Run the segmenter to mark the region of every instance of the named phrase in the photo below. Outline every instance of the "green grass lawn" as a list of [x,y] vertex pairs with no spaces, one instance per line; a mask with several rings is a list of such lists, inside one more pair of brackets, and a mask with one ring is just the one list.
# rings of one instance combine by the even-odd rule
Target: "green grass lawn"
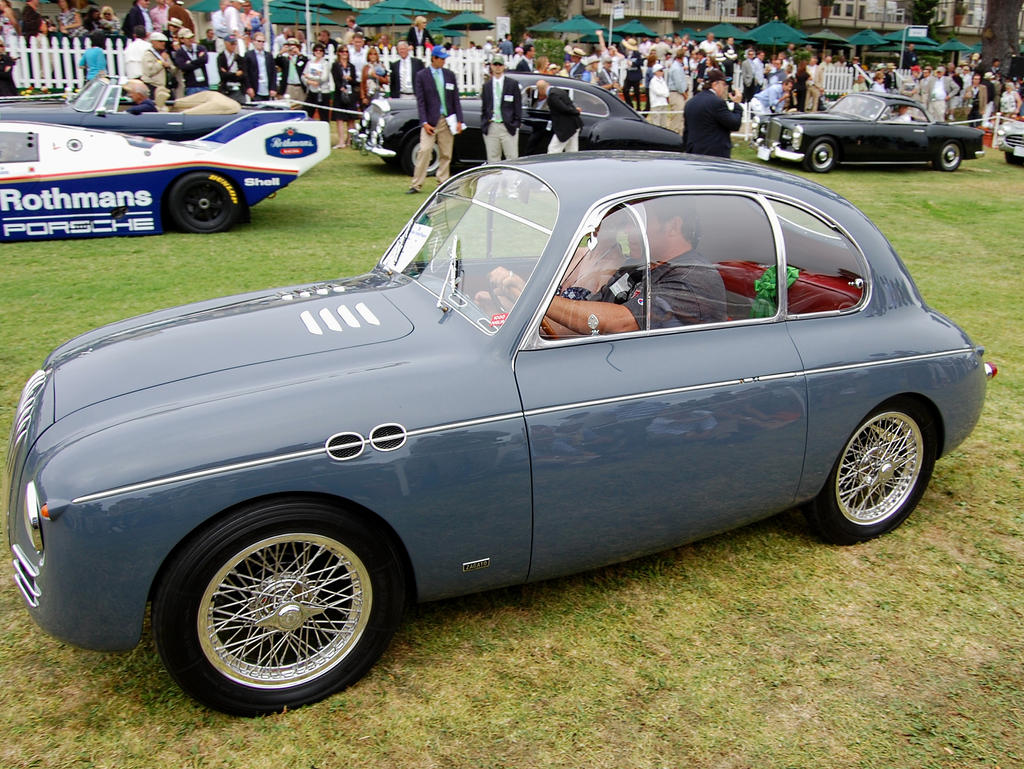
[[[931,487],[909,522],[887,537],[847,549],[816,542],[798,511],[663,554],[565,579],[420,606],[413,610],[382,660],[361,683],[316,705],[266,719],[234,719],[202,709],[183,695],[165,673],[148,637],[131,653],[107,655],[64,647],[34,627],[10,578],[0,581],[0,767],[237,767],[244,769],[375,767],[795,767],[1003,767],[1024,766],[1024,471],[1022,307],[1024,172],[992,152],[951,175],[927,170],[842,170],[816,179],[849,198],[877,223],[908,265],[927,301],[962,325],[1002,369],[990,386],[982,422],[967,442],[937,464]],[[0,278],[0,434],[6,435],[20,388],[53,346],[92,327],[145,311],[234,292],[356,274],[370,267],[423,196],[405,196],[408,179],[372,157],[339,152],[253,212],[253,221],[221,236],[182,235],[3,245]]]

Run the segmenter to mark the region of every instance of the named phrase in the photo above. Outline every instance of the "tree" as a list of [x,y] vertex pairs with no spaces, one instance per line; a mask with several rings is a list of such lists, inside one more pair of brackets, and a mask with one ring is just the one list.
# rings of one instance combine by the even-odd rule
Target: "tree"
[[566,18],[567,0],[507,0],[507,12],[510,17],[514,40],[528,27],[551,17],[560,20]]
[[987,66],[996,58],[1008,65],[1010,57],[1019,53],[1019,29],[1018,20],[1023,0],[987,0],[985,21],[982,33],[982,63]]
[[759,24],[763,24],[777,18],[784,20],[789,16],[789,5],[788,0],[762,0],[758,8],[758,20]]
[[929,29],[929,35],[933,35],[935,31],[935,21],[936,9],[940,0],[912,0],[910,7],[910,13],[911,23],[915,25],[927,26]]

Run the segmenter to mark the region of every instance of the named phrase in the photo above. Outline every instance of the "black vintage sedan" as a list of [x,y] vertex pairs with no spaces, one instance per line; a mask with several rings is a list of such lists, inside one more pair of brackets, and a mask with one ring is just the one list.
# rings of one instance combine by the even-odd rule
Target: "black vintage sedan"
[[873,93],[857,93],[844,96],[826,112],[768,115],[757,118],[757,155],[761,160],[781,159],[801,163],[809,171],[827,173],[841,163],[858,164],[898,164],[931,163],[936,170],[955,171],[964,159],[973,159],[982,155],[983,131],[965,126],[932,122],[919,103],[907,97]]
[[[520,156],[543,154],[551,137],[550,114],[543,106],[537,107],[536,82],[541,79],[569,91],[574,103],[581,110],[583,125],[579,141],[580,150],[632,149],[682,152],[681,134],[649,123],[621,99],[603,89],[571,78],[510,72],[506,76],[517,82],[523,91],[523,123],[518,134]],[[415,98],[389,99],[387,104],[372,106],[354,138],[355,144],[412,174],[418,149],[420,125]],[[481,103],[478,97],[461,99],[466,127],[455,139],[452,165],[469,166],[485,163],[486,155],[481,127]],[[429,168],[431,174],[437,165],[436,149]]]
[[238,117],[240,112],[217,114],[200,114],[173,112],[158,112],[135,115],[122,111],[128,102],[122,103],[123,90],[120,83],[97,77],[85,84],[80,91],[68,100],[25,100],[0,103],[0,119],[4,120],[61,125],[118,132],[171,141],[188,141],[200,138],[220,128]]

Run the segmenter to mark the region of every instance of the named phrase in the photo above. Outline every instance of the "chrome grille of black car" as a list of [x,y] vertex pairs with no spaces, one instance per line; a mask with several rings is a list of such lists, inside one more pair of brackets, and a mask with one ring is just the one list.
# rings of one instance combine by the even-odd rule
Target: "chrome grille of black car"
[[10,477],[18,448],[27,436],[33,415],[36,399],[46,381],[46,373],[40,369],[31,376],[23,389],[14,417],[10,438],[6,469],[6,473]]
[[1004,137],[1004,141],[1006,145],[1012,148],[1020,147],[1024,147],[1024,134],[1009,134]]
[[767,140],[769,144],[779,141],[781,135],[782,127],[776,120],[772,120],[769,125],[767,135]]

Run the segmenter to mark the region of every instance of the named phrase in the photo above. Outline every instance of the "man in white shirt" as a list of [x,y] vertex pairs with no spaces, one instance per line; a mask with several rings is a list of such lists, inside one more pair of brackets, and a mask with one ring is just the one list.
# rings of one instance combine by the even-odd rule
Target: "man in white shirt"
[[141,79],[142,68],[141,64],[144,52],[152,46],[147,42],[144,27],[139,26],[133,30],[133,39],[127,45],[124,51],[125,73],[126,77],[133,79]]
[[404,40],[400,40],[397,44],[396,49],[399,58],[390,64],[390,94],[392,98],[409,97],[414,95],[414,88],[415,76],[425,66],[421,60],[412,56],[412,50],[409,44]]
[[229,0],[228,5],[223,9],[224,22],[229,35],[241,39],[244,29],[239,8],[240,6],[240,0]]

